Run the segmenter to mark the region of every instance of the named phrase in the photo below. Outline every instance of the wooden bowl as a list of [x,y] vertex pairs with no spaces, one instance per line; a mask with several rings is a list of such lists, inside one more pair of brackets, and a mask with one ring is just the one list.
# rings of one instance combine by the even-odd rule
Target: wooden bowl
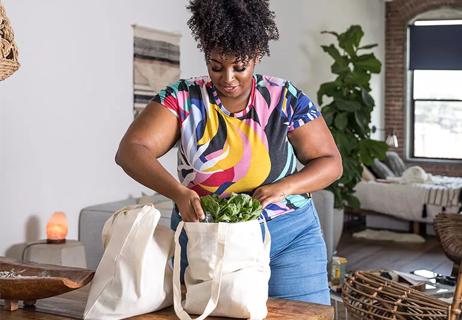
[[5,299],[5,304],[4,308],[8,310],[16,310],[18,307],[18,301],[23,300],[25,305],[34,305],[37,299],[41,299],[65,293],[82,287],[91,281],[94,275],[94,271],[86,269],[53,265],[40,264],[27,262],[28,263],[21,263],[9,258],[0,257],[0,272],[5,271],[9,272],[14,270],[14,272],[21,275],[20,277],[14,277],[10,278],[0,277],[0,299]]

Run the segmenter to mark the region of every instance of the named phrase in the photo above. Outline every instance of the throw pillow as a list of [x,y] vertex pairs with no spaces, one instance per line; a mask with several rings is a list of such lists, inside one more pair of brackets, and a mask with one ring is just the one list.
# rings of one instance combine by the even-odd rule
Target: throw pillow
[[372,162],[371,168],[373,172],[375,175],[376,176],[381,179],[385,179],[388,177],[396,177],[396,176],[390,168],[384,163],[377,159],[374,159],[373,164]]
[[387,151],[386,154],[385,162],[387,166],[391,169],[396,176],[402,176],[403,172],[406,170],[406,166],[401,158],[397,153],[392,151]]
[[374,175],[368,168],[363,165],[362,180],[367,181],[373,181],[375,180],[375,176]]

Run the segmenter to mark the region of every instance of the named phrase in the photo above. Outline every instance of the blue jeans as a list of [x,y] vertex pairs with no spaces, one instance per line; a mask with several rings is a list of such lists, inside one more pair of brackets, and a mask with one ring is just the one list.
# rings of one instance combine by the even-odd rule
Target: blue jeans
[[[292,212],[277,217],[267,223],[272,237],[270,259],[271,276],[269,282],[269,296],[274,297],[330,305],[330,298],[327,275],[327,256],[325,243],[323,238],[318,216],[312,200],[307,205]],[[180,243],[182,248],[181,269],[181,280],[184,284],[184,272],[188,264],[186,254],[187,237],[184,231],[180,237]],[[175,208],[172,213],[171,226],[174,231],[181,219]],[[264,227],[262,223],[262,237],[264,234]]]

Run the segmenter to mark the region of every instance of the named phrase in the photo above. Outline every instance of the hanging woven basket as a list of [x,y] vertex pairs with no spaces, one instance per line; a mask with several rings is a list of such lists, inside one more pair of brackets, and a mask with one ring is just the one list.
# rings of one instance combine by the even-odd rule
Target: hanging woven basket
[[4,8],[0,1],[0,81],[4,80],[14,73],[18,69],[20,65],[18,61],[18,50],[16,45],[14,41],[14,34]]

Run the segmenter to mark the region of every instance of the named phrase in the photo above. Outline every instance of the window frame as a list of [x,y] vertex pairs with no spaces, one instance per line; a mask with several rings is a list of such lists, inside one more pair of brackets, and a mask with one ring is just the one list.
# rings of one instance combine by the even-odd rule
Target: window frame
[[441,163],[446,164],[458,164],[462,163],[462,158],[458,159],[438,157],[421,157],[415,156],[415,148],[414,144],[415,140],[415,101],[439,101],[462,102],[462,99],[414,99],[414,70],[410,70],[409,66],[410,64],[410,23],[407,27],[406,37],[407,49],[406,51],[407,55],[407,62],[405,67],[407,72],[407,76],[405,88],[406,96],[406,112],[405,112],[407,125],[406,135],[405,139],[406,143],[405,148],[405,160],[413,162]]
[[410,151],[409,155],[412,160],[429,161],[436,162],[451,162],[455,163],[462,162],[462,158],[455,159],[451,158],[435,157],[426,157],[416,156],[415,153],[415,103],[419,101],[438,102],[461,102],[462,104],[462,99],[432,99],[414,98],[414,70],[410,70],[412,74],[410,78],[411,79],[410,88],[410,127],[409,125],[410,132],[409,141]]

